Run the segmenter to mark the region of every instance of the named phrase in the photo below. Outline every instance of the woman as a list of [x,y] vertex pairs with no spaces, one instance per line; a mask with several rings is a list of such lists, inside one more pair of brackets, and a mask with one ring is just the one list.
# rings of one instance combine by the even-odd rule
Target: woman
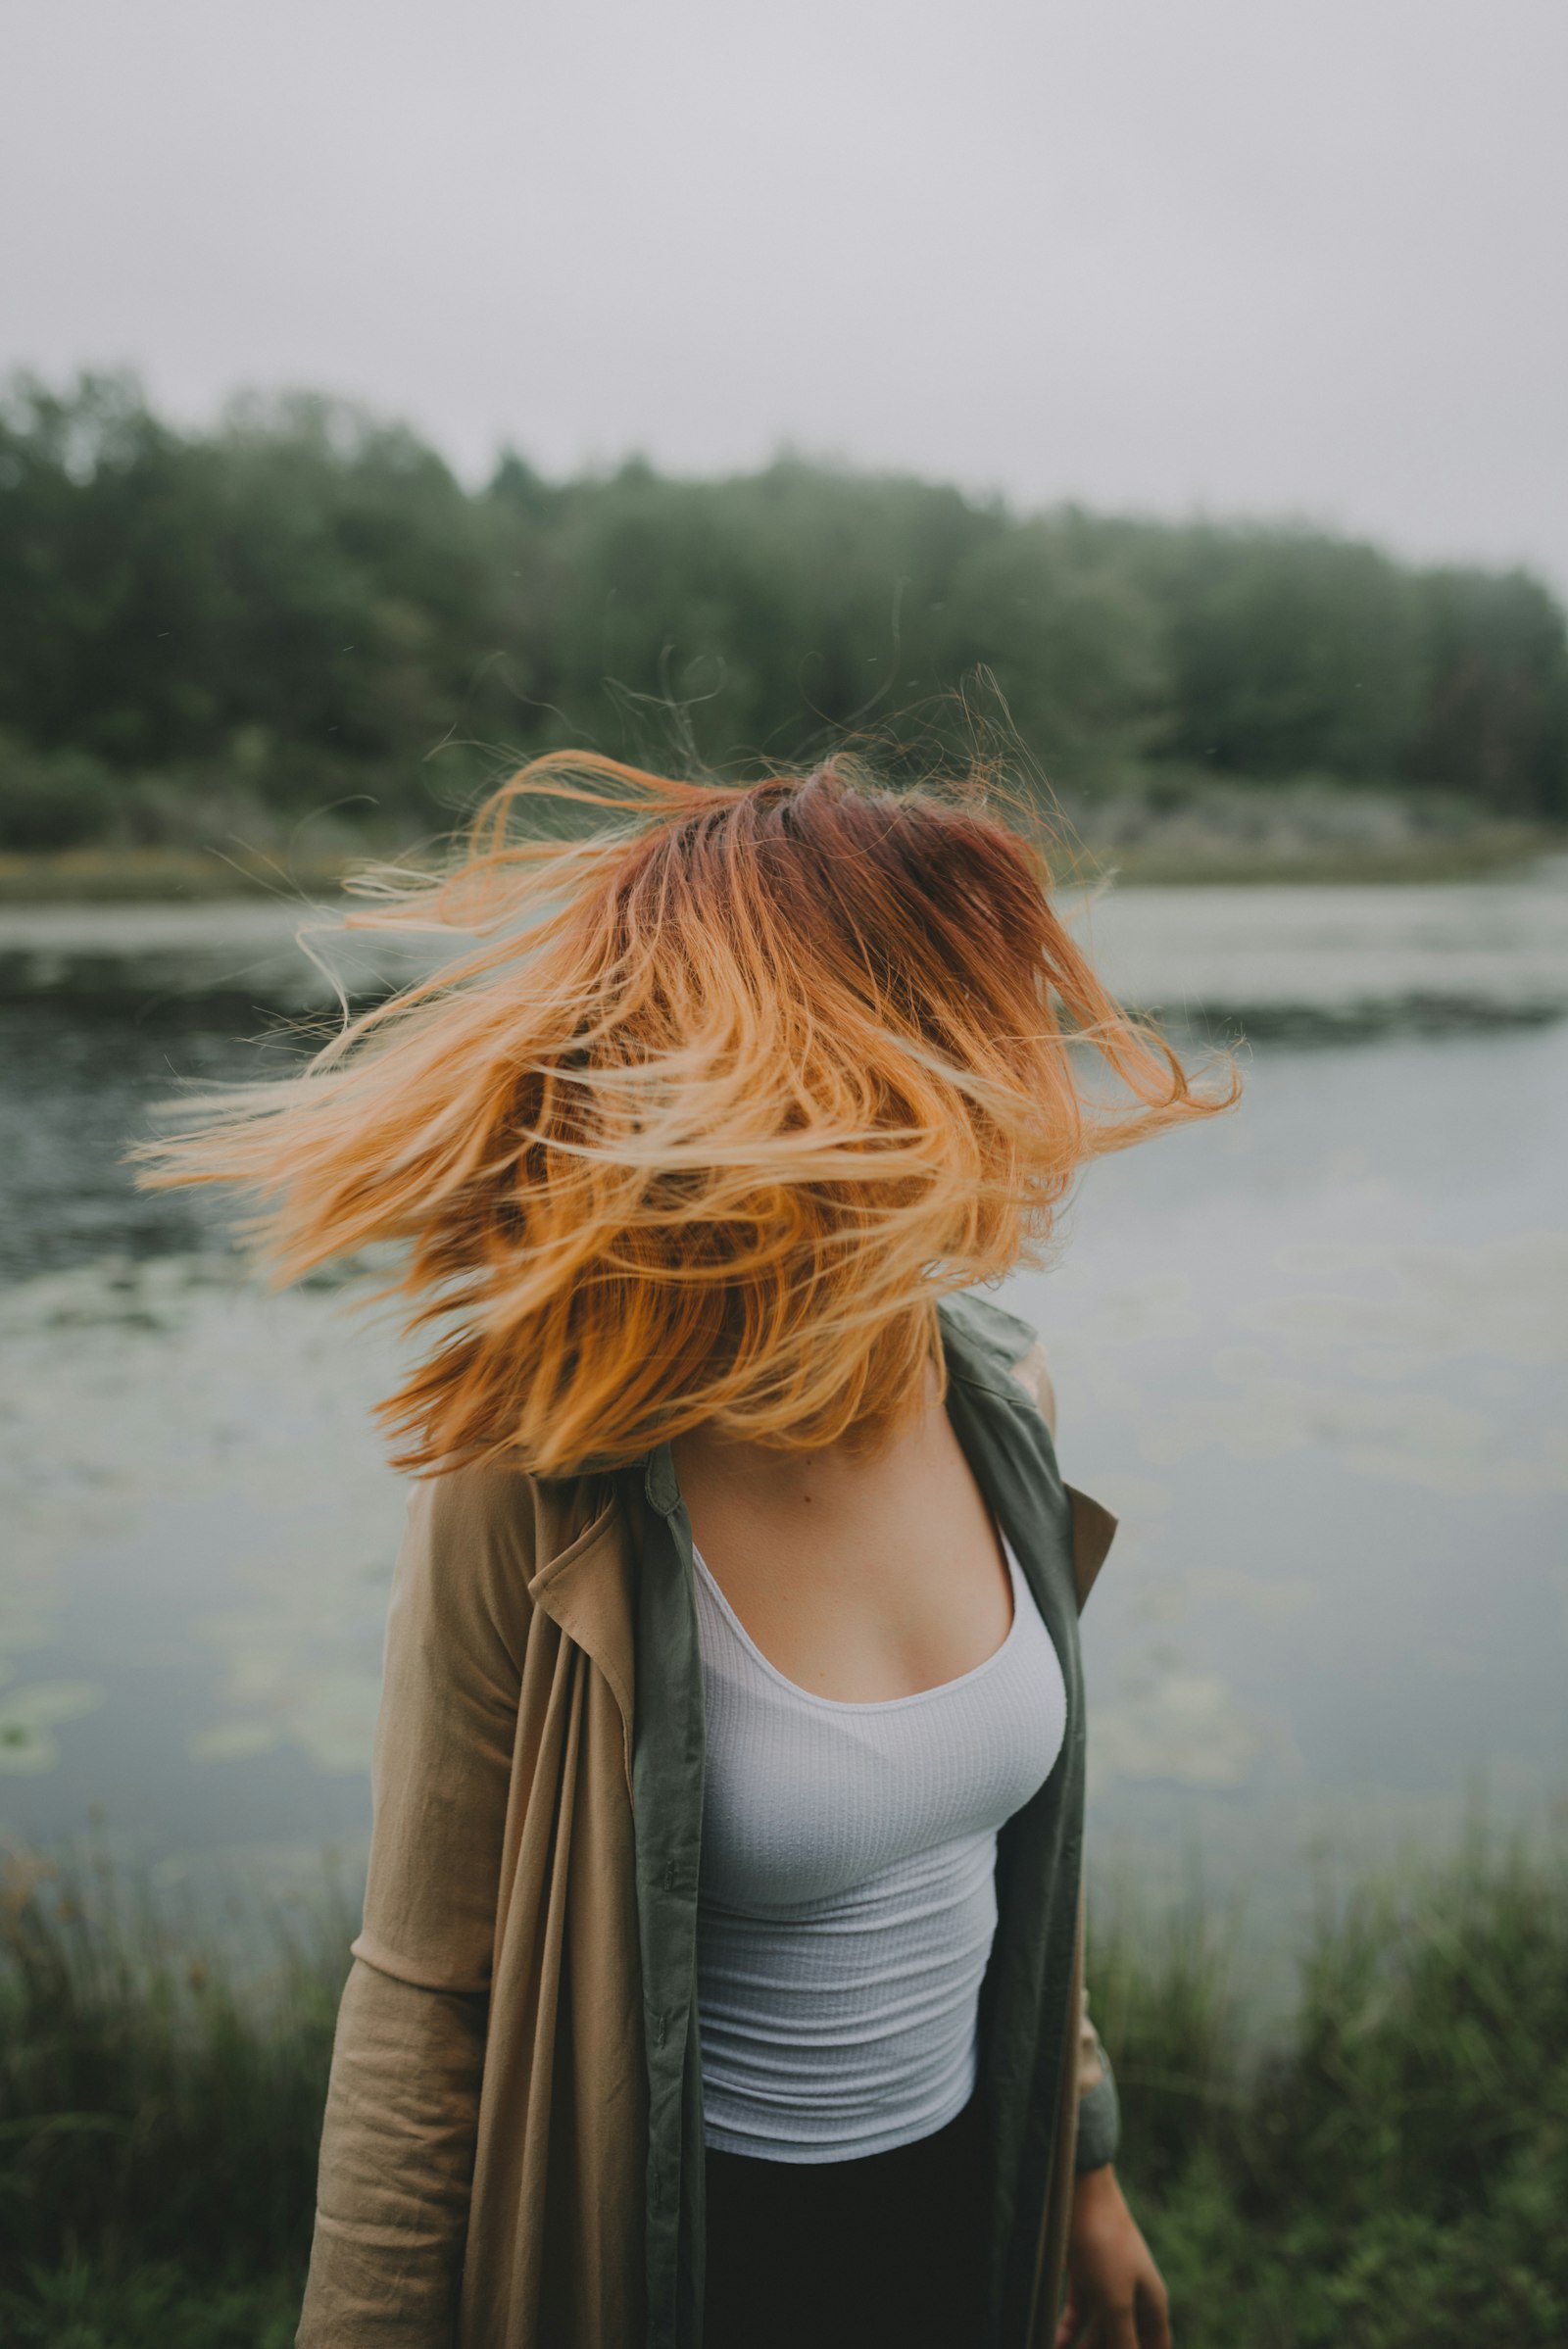
[[[1076,1620],[1114,1522],[1058,1477],[1051,1386],[1032,1331],[972,1289],[1042,1255],[1054,1210],[1087,1158],[1224,1105],[1108,999],[1049,906],[1044,858],[988,802],[984,784],[894,795],[842,761],[744,788],[679,783],[571,754],[528,767],[489,803],[445,880],[395,883],[375,920],[478,940],[466,956],[350,1024],[299,1079],[246,1092],[163,1148],[158,1181],[234,1180],[272,1201],[257,1235],[281,1277],[390,1241],[428,1349],[383,1409],[416,1481],[388,1616],[368,1886],[335,2038],[301,2349],[767,2349],[772,2342],[1025,2349],[1055,2341],[1165,2345],[1162,2284],[1115,2182],[1116,2091],[1081,1994],[1084,1723]],[[515,838],[518,803],[551,802],[554,822]],[[1083,1090],[1096,1053],[1117,1081],[1106,1103]]]

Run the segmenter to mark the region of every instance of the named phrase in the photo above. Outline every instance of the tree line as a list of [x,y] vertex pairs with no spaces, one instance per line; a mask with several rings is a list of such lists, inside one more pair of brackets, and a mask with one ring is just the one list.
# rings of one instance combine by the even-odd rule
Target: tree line
[[132,377],[96,373],[60,388],[17,375],[0,392],[0,846],[50,848],[89,838],[155,839],[224,799],[292,817],[334,805],[420,822],[444,819],[520,755],[584,741],[620,756],[681,758],[721,773],[808,756],[849,726],[914,753],[961,724],[977,672],[1027,756],[1063,795],[1084,797],[1197,770],[1263,785],[1301,778],[1459,794],[1503,814],[1568,817],[1568,633],[1561,605],[1528,572],[1401,563],[1372,546],[1305,527],[1106,517],[1069,506],[1032,514],[939,484],[779,458],[759,472],[711,481],[669,478],[635,459],[609,472],[552,481],[512,451],[472,489],[410,429],[313,394],[237,401],[209,431],[180,431],[153,414]]

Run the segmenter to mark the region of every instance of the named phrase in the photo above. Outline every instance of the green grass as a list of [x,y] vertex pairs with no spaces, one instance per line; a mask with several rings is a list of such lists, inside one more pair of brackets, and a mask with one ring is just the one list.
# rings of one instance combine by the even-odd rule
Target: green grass
[[1296,2008],[1260,2046],[1249,2042],[1231,1980],[1228,1940],[1192,1912],[1151,1937],[1123,1923],[1091,1957],[1097,2001],[1121,2083],[1125,2134],[1120,2169],[1169,2281],[1185,2349],[1558,2349],[1568,2341],[1568,1853],[1474,1840],[1443,1864],[1361,1884],[1321,1918],[1301,1957]]
[[[83,847],[52,852],[0,853],[0,906],[88,903],[176,903],[301,893],[334,897],[348,871],[363,859],[361,851],[305,855],[282,847],[275,853],[223,843],[221,849]],[[378,844],[367,841],[363,857],[381,854]]]
[[293,2270],[217,2279],[177,2262],[137,2265],[72,2258],[55,2266],[27,2265],[15,2285],[0,2288],[0,2335],[11,2349],[291,2349],[299,2318],[301,2280]]
[[[1554,1850],[1474,1841],[1439,1866],[1365,1883],[1324,1910],[1300,1956],[1295,2006],[1261,2032],[1239,1984],[1235,1928],[1193,1903],[1171,1916],[1111,1915],[1090,1962],[1101,2025],[1116,2060],[1124,2110],[1123,2177],[1171,2285],[1179,2349],[1564,2349],[1568,2330],[1568,1846]],[[0,2340],[62,2349],[277,2349],[291,2340],[309,2236],[317,2133],[347,1929],[340,1907],[305,1934],[267,1924],[267,1964],[239,1984],[232,1968],[203,1958],[107,1875],[87,1868],[77,1880],[20,1870],[0,1908]]]
[[193,1953],[188,1941],[100,1864],[59,1872],[31,1862],[15,1867],[0,1907],[0,2340],[147,2349],[290,2340],[308,2249],[319,2118],[350,1926],[327,1899],[303,1936],[275,1911],[250,1919],[255,1936],[243,1989],[232,1966]]

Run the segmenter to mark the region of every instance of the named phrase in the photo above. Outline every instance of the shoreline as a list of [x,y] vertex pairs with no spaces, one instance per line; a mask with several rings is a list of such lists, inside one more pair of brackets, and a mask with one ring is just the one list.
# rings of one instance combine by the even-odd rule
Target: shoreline
[[[1054,896],[1060,917],[1082,938],[1119,1001],[1211,1040],[1218,1025],[1253,1037],[1311,1038],[1552,1022],[1568,1014],[1568,855],[1450,876],[1435,886],[1362,870],[1351,887],[1254,870],[1247,886],[1234,878],[1160,887],[1125,867],[1064,867]],[[298,875],[290,886],[227,897],[44,895],[0,902],[0,1004],[48,1001],[88,1010],[139,1003],[142,1016],[188,1016],[192,1003],[220,1001],[311,1016],[386,995],[435,968],[459,941],[375,926],[373,903],[323,889],[307,896]]]
[[[1106,883],[1143,888],[1287,885],[1430,884],[1528,877],[1547,858],[1568,853],[1568,829],[1501,822],[1464,834],[1439,834],[1389,841],[1286,841],[1276,845],[1208,827],[1153,828],[1143,836],[1114,840],[1080,833],[1061,863],[1061,885]],[[0,853],[0,906],[205,903],[318,900],[340,893],[348,876],[368,865],[414,855],[416,844],[369,842],[332,855],[285,862],[260,850],[239,856],[189,849],[92,848],[47,853]]]

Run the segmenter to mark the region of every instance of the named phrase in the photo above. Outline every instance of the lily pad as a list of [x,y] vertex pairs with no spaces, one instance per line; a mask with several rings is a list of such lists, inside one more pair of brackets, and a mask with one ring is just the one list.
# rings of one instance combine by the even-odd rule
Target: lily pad
[[57,1681],[29,1684],[11,1688],[0,1701],[0,1774],[36,1775],[57,1766],[62,1750],[53,1730],[60,1724],[97,1710],[108,1693],[100,1684],[86,1681]]

